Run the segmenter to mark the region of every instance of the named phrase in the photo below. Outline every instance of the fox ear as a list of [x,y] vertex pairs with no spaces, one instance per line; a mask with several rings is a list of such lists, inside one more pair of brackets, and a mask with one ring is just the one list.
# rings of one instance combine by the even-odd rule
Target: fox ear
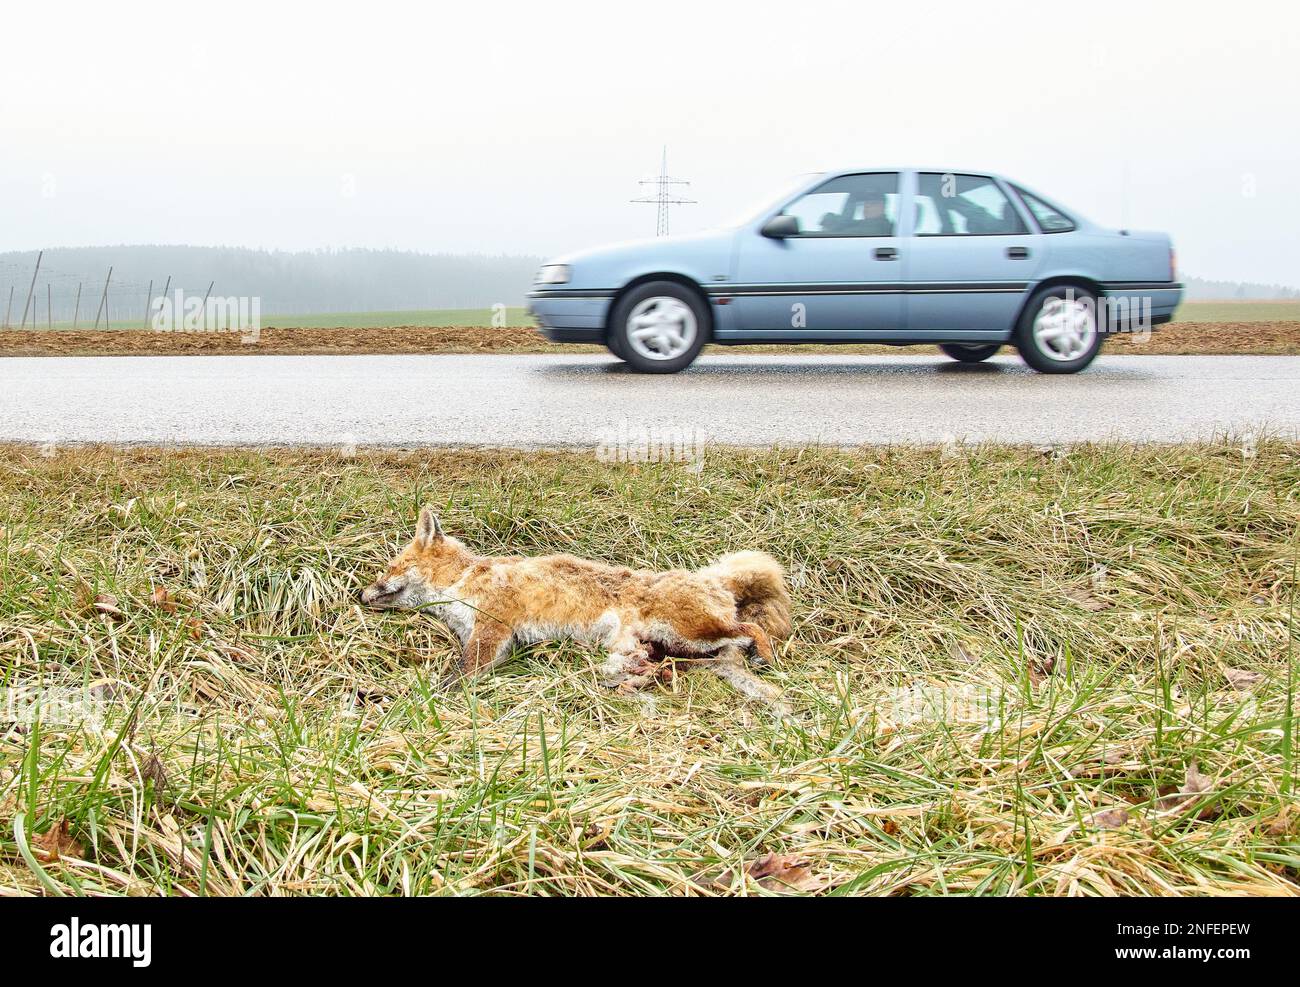
[[417,543],[427,546],[435,539],[442,536],[443,532],[438,519],[431,509],[426,506],[421,511],[417,525],[416,538]]

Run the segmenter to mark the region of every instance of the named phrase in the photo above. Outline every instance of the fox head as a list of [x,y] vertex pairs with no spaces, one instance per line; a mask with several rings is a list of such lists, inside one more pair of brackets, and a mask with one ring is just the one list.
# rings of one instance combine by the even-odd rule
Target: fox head
[[426,506],[420,513],[415,537],[395,558],[380,577],[362,592],[362,602],[378,608],[394,608],[415,609],[441,599],[443,591],[457,580],[472,558],[462,543],[444,534],[437,516]]

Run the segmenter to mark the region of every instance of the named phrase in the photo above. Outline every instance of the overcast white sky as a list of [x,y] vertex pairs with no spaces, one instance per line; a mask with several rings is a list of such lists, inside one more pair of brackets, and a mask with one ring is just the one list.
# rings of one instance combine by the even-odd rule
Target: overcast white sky
[[654,232],[654,208],[629,202],[668,144],[670,172],[689,180],[696,204],[675,210],[674,232],[712,226],[802,172],[842,166],[909,163],[999,170],[1103,223],[1171,231],[1186,274],[1300,285],[1300,126],[1300,6],[1290,3],[839,3],[476,3],[128,3],[7,3],[0,42],[0,250],[126,243],[186,243],[288,248],[347,246],[543,254]]

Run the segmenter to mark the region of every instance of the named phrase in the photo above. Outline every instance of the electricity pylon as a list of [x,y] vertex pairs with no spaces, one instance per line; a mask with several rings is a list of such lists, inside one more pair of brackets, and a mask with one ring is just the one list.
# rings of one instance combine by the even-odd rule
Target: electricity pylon
[[675,186],[689,187],[689,182],[668,177],[666,165],[666,145],[663,150],[660,175],[656,178],[642,180],[638,183],[643,187],[654,186],[654,192],[629,201],[636,203],[654,203],[657,207],[656,236],[666,236],[669,232],[669,206],[684,204],[694,204],[696,200],[685,198],[672,191]]

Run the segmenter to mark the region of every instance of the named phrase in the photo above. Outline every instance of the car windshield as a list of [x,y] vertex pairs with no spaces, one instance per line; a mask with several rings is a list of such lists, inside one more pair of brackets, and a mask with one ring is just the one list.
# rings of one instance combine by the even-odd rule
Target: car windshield
[[822,173],[804,173],[789,182],[779,195],[767,195],[761,200],[754,202],[746,209],[738,212],[729,220],[719,224],[720,229],[731,229],[742,226],[781,205]]

